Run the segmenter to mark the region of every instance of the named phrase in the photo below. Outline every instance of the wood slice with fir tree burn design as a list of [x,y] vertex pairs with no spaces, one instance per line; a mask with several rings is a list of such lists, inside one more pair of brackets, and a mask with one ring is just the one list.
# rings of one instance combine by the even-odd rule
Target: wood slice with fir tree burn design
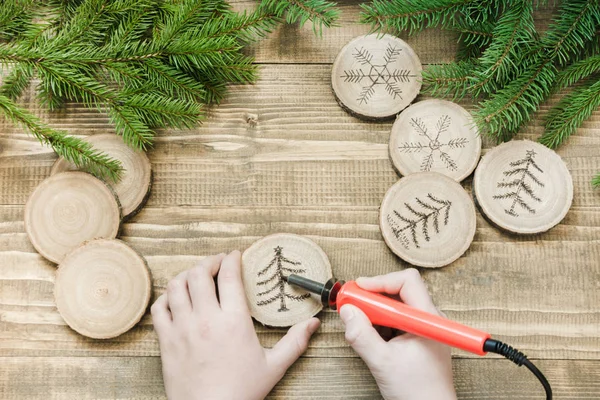
[[482,159],[475,173],[473,184],[473,191],[476,201],[482,212],[492,223],[511,232],[522,234],[531,234],[545,232],[560,222],[566,215],[571,205],[573,196],[573,184],[571,175],[566,165],[559,155],[541,144],[525,140],[504,143],[489,151]]
[[439,172],[460,182],[472,173],[478,163],[481,152],[481,138],[469,112],[457,104],[442,100],[425,100],[413,104],[400,113],[393,125],[390,137],[389,148],[390,157],[394,166],[400,174],[404,176],[417,172]]
[[120,240],[99,239],[86,243],[67,255],[58,267],[54,291],[57,308],[66,323],[75,331],[85,336],[98,339],[106,339],[118,336],[132,328],[143,316],[150,300],[152,286],[150,273],[144,258]]
[[[125,143],[121,137],[115,134],[99,134],[88,137],[86,140],[92,144],[94,148],[121,162],[124,171],[120,180],[117,183],[107,182],[115,191],[120,201],[124,218],[132,216],[142,208],[150,193],[151,181],[151,164],[146,154],[142,151],[133,149]],[[51,171],[52,175],[58,173],[77,169],[74,165],[63,158],[59,158],[55,163]]]
[[258,321],[267,326],[280,327],[286,327],[309,318],[321,311],[322,305],[319,298],[300,288],[289,285],[283,280],[283,276],[294,274],[300,275],[319,282],[324,282],[332,277],[331,266],[327,256],[319,246],[305,237],[292,234],[274,234],[263,238],[254,243],[242,255],[242,272],[245,290],[251,315]]
[[416,266],[434,268],[448,265],[460,257],[469,247],[474,237],[476,226],[476,214],[474,205],[470,197],[459,183],[444,175],[434,172],[418,172],[401,179],[388,190],[383,199],[380,210],[380,228],[385,242],[394,253],[407,262]]
[[404,41],[394,36],[387,34],[381,36],[376,34],[372,34],[354,38],[340,51],[332,67],[332,86],[334,94],[339,104],[354,116],[369,120],[381,120],[393,117],[411,103],[419,93],[421,86],[421,74],[422,68],[419,58],[411,47]]
[[43,181],[33,192],[26,203],[24,218],[26,231],[31,242],[35,248],[42,256],[55,263],[61,262],[66,255],[86,241],[99,238],[113,239],[117,236],[121,220],[121,214],[119,202],[113,191],[102,181],[85,172],[72,171],[60,173],[52,176]]

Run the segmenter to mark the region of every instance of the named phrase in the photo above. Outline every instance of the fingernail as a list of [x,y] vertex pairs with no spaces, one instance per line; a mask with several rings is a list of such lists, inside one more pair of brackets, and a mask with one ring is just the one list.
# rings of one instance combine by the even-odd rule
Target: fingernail
[[342,320],[345,324],[349,322],[355,315],[354,311],[351,307],[344,305],[340,310],[340,316]]

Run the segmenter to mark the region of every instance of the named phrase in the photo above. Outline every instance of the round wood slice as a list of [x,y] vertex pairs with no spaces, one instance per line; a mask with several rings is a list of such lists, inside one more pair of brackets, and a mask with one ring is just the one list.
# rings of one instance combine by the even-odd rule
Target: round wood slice
[[89,174],[75,171],[57,174],[46,179],[37,187],[29,198],[25,207],[25,228],[31,242],[35,248],[42,256],[55,263],[59,263],[71,251],[86,241],[98,238],[115,238],[118,233],[121,217],[120,208],[118,200],[113,192],[105,183]]
[[394,253],[407,262],[417,266],[433,268],[448,265],[460,257],[469,247],[474,237],[476,226],[476,213],[472,200],[459,183],[444,175],[433,172],[421,172],[412,174],[401,179],[389,189],[384,198],[380,210],[380,227],[385,242]]
[[559,155],[541,144],[525,140],[504,143],[489,151],[482,159],[475,173],[473,188],[476,200],[481,210],[490,221],[499,227],[515,233],[526,234],[545,232],[560,222],[566,215],[571,205],[573,196],[573,183],[569,170]]
[[393,125],[389,145],[390,156],[393,164],[400,174],[405,176],[415,172],[439,172],[460,182],[472,173],[478,163],[481,152],[481,138],[469,112],[457,104],[442,100],[424,100],[410,106],[400,113]]
[[143,316],[150,300],[151,292],[151,278],[145,259],[120,240],[111,240],[101,239],[88,242],[68,254],[59,266],[56,278],[54,293],[58,310],[67,324],[74,330],[85,336],[98,339],[113,338],[131,329]]
[[288,285],[281,277],[294,273],[324,283],[332,277],[331,265],[326,255],[319,246],[307,238],[292,234],[274,234],[258,240],[243,253],[242,260],[243,267],[242,272],[245,290],[251,315],[258,321],[268,326],[281,327],[286,327],[307,319],[318,313],[323,308],[320,299],[306,291],[295,286]]
[[340,51],[333,65],[332,72],[332,88],[338,102],[342,107],[355,116],[370,120],[378,120],[391,118],[410,104],[419,93],[421,86],[421,74],[422,68],[419,58],[410,46],[402,40],[389,34],[381,35],[371,34],[353,39]]
[[[142,208],[150,193],[151,181],[151,164],[148,158],[144,152],[135,150],[128,146],[123,142],[122,138],[114,134],[99,134],[88,137],[86,140],[92,144],[94,148],[121,162],[124,170],[120,182],[107,182],[115,191],[121,204],[123,215],[125,218],[133,215]],[[66,171],[77,170],[76,166],[63,158],[59,158],[55,163],[51,171],[52,175]]]

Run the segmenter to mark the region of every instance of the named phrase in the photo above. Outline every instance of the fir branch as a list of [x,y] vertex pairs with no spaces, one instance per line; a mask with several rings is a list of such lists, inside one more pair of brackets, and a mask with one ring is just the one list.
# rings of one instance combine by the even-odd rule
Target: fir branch
[[324,0],[261,0],[259,7],[260,12],[278,17],[285,17],[286,22],[290,24],[298,22],[302,27],[309,19],[312,23],[315,34],[321,35],[324,26],[328,28],[336,25],[339,15],[339,11],[335,8],[336,3]]
[[593,187],[597,188],[600,187],[600,173],[593,178],[592,183]]
[[17,105],[10,99],[4,95],[0,95],[0,111],[12,122],[25,128],[37,139],[43,144],[49,146],[56,152],[58,156],[62,157],[81,169],[85,170],[101,178],[106,178],[115,181],[119,179],[122,171],[121,164],[116,160],[112,159],[105,154],[94,149],[89,142],[67,135],[65,133],[54,130],[44,124],[31,114]]
[[437,65],[430,65],[422,71],[423,92],[435,96],[449,97],[455,100],[461,99],[468,93],[468,89],[471,84],[472,76],[472,72],[475,67],[475,63],[470,61],[458,61],[460,62]]
[[570,65],[558,74],[556,81],[556,85],[555,90],[563,89],[575,83],[588,77],[593,74],[600,72],[600,54],[597,54],[578,61]]
[[584,121],[590,117],[592,113],[600,107],[600,80],[590,80],[587,84],[576,89],[561,100],[558,105],[552,108],[546,119],[546,129],[544,135],[538,140],[543,144],[551,148],[556,148],[561,144],[582,125]]

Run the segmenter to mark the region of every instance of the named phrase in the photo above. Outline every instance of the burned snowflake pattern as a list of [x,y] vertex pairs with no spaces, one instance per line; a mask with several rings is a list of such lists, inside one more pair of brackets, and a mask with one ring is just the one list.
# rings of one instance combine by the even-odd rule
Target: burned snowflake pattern
[[391,44],[388,44],[381,62],[375,61],[373,54],[363,47],[355,49],[353,56],[362,66],[361,68],[345,70],[342,76],[344,82],[363,85],[357,100],[361,104],[367,104],[376,92],[376,87],[383,87],[386,93],[394,99],[398,98],[402,99],[402,90],[399,84],[408,82],[417,77],[410,70],[393,68],[393,65],[397,60],[402,50]]
[[536,154],[534,150],[527,150],[524,158],[516,161],[510,162],[509,167],[503,174],[505,176],[504,180],[497,183],[497,188],[502,189],[503,193],[494,195],[493,198],[499,200],[510,200],[510,207],[505,208],[505,213],[514,217],[520,216],[516,211],[517,207],[526,211],[533,215],[537,212],[533,205],[537,202],[542,202],[542,200],[536,192],[536,188],[538,189],[545,186],[540,177],[544,172],[535,160]]
[[415,198],[415,204],[404,203],[404,211],[394,210],[386,217],[389,226],[394,236],[404,248],[409,249],[412,245],[416,248],[420,248],[423,240],[430,242],[432,234],[439,234],[442,226],[447,226],[449,221],[452,203],[428,193],[425,199]]
[[423,155],[420,167],[420,171],[430,171],[434,164],[436,158],[442,162],[446,169],[451,171],[455,171],[459,168],[454,159],[450,154],[450,151],[455,149],[464,148],[469,141],[466,137],[462,137],[446,140],[448,141],[440,141],[440,136],[449,129],[451,122],[451,117],[448,115],[441,115],[435,126],[435,130],[431,133],[424,121],[420,118],[411,118],[409,123],[422,140],[415,142],[406,142],[402,143],[398,146],[398,150],[402,153],[422,153]]

